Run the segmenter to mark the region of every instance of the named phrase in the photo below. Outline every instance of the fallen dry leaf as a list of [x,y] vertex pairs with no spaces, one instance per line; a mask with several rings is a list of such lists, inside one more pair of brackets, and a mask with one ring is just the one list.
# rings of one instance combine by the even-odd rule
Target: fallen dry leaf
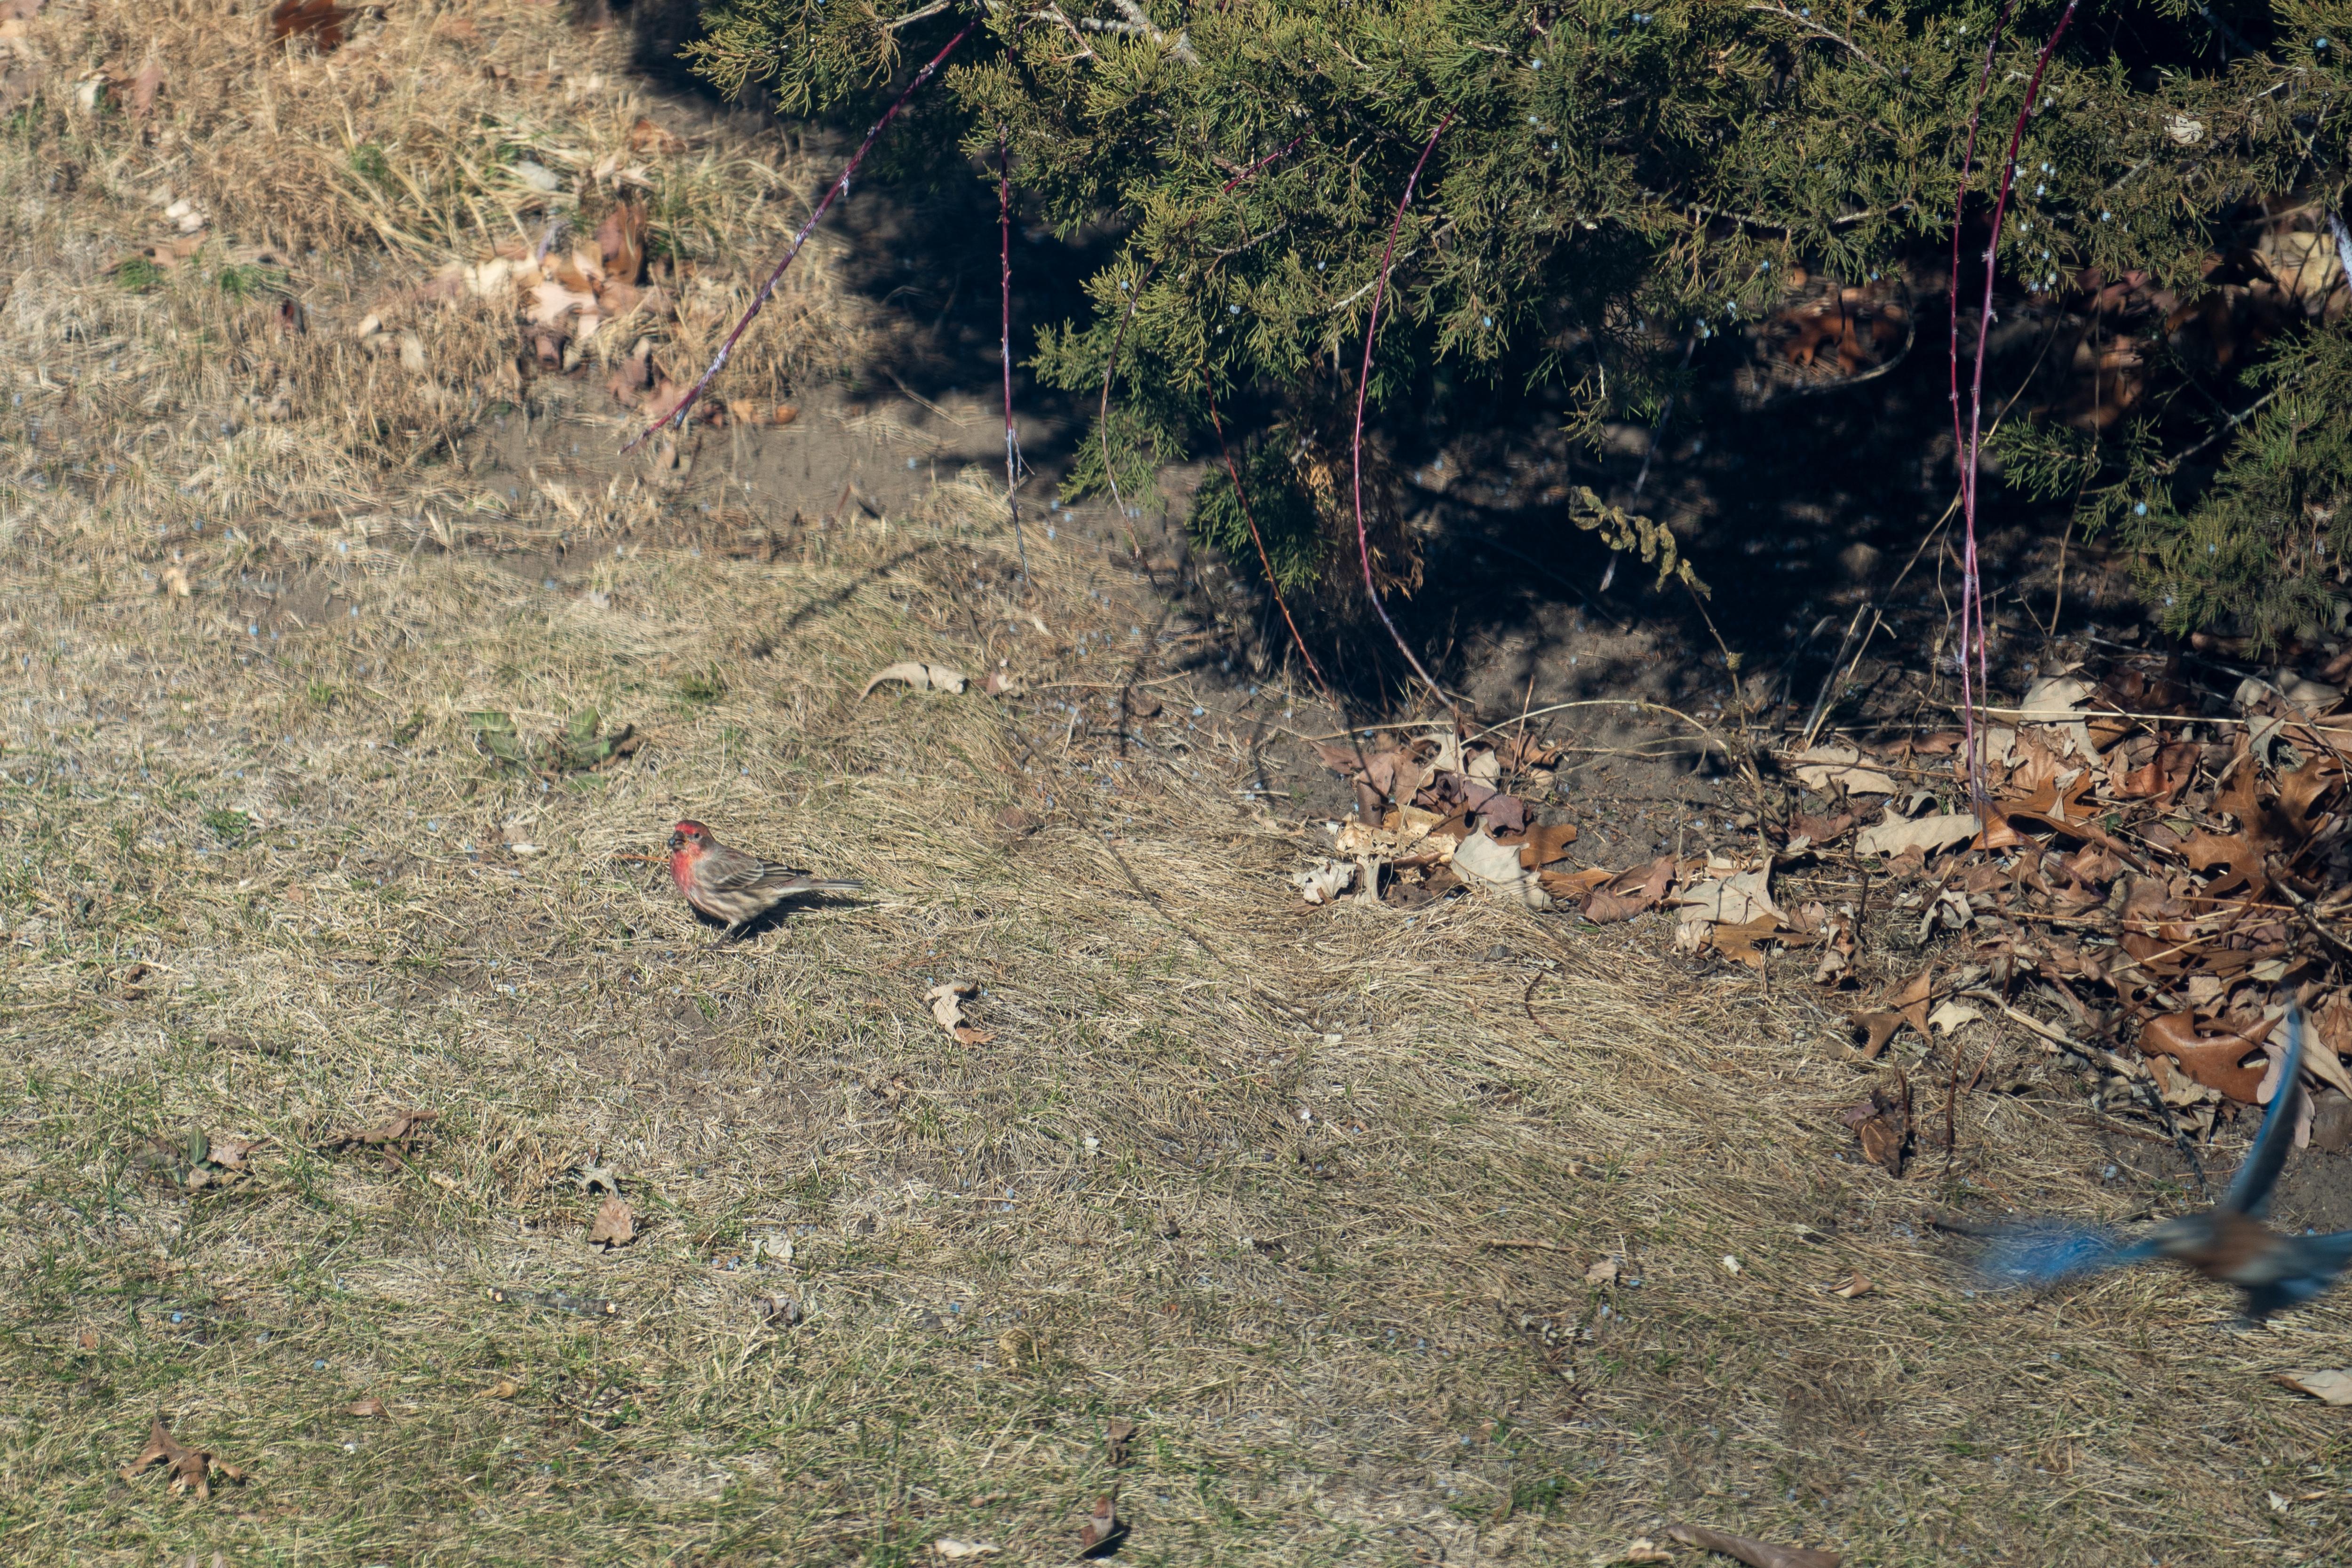
[[803,1312],[797,1300],[787,1296],[762,1295],[753,1299],[752,1307],[760,1313],[764,1323],[772,1328],[790,1328],[801,1321]]
[[961,1010],[962,1003],[978,995],[980,988],[975,981],[957,980],[937,984],[924,994],[936,1021],[961,1043],[970,1046],[984,1045],[992,1041],[994,1036],[969,1026]]
[[1935,1009],[1927,1020],[1930,1029],[1949,1033],[1969,1023],[1980,1021],[1983,1016],[1979,1009],[1954,999],[1948,999]]
[[1550,906],[1550,895],[1544,890],[1538,877],[1524,867],[1518,848],[1502,844],[1482,830],[1466,836],[1456,848],[1450,861],[1455,872],[1478,889],[1538,911]]
[[1789,820],[1791,847],[1801,837],[1816,848],[1829,845],[1853,828],[1857,819],[1852,812],[1827,816],[1796,813]]
[[1528,829],[1525,837],[1517,841],[1523,868],[1533,871],[1562,858],[1568,846],[1576,841],[1580,831],[1573,824],[1536,825]]
[[165,568],[161,574],[160,583],[163,590],[173,596],[184,598],[192,595],[193,588],[189,576],[181,566],[173,565]]
[[1727,925],[1746,925],[1761,919],[1785,921],[1785,915],[1772,900],[1769,889],[1769,865],[1729,875],[1705,879],[1689,886],[1674,901],[1680,909],[1680,920],[1685,923],[1697,921]]
[[171,1491],[193,1490],[198,1501],[210,1499],[210,1479],[214,1471],[231,1482],[243,1482],[244,1472],[215,1458],[209,1451],[189,1448],[175,1441],[160,1414],[154,1418],[148,1442],[135,1459],[117,1471],[127,1481],[156,1463],[165,1464],[172,1476]]
[[291,37],[309,37],[320,54],[332,53],[345,39],[344,24],[351,13],[330,0],[278,0],[268,16],[271,42],[281,42]]
[[1675,862],[1673,855],[1664,855],[1650,863],[1623,871],[1593,892],[1585,903],[1582,913],[1587,921],[1596,923],[1610,923],[1628,920],[1654,907],[1664,898],[1674,878]]
[[131,106],[133,119],[143,120],[149,117],[165,83],[165,74],[160,63],[151,58],[134,75],[131,81]]
[[427,1134],[430,1123],[437,1120],[438,1113],[432,1111],[407,1111],[396,1114],[365,1131],[337,1135],[329,1141],[328,1148],[360,1146],[383,1148],[408,1147]]
[[940,1538],[933,1542],[933,1550],[940,1557],[950,1561],[959,1561],[999,1555],[1002,1549],[993,1543],[985,1542],[967,1542],[952,1538]]
[[628,144],[631,152],[642,155],[675,155],[688,151],[688,142],[666,130],[648,118],[640,115],[635,121],[628,134]]
[[1307,870],[1291,874],[1290,880],[1300,889],[1305,901],[1312,906],[1334,902],[1353,886],[1358,868],[1354,862],[1326,858]]
[[1660,1547],[1649,1538],[1642,1537],[1631,1542],[1612,1559],[1603,1559],[1619,1563],[1665,1563],[1675,1561],[1673,1553]]
[[1801,945],[1810,944],[1811,938],[1785,936],[1780,930],[1780,922],[1770,916],[1763,916],[1744,923],[1705,926],[1704,922],[1685,922],[1676,933],[1702,925],[1713,946],[1725,956],[1761,971],[1768,958],[1760,944],[1775,939]]
[[1614,1256],[1604,1257],[1589,1266],[1584,1275],[1585,1283],[1603,1286],[1615,1284],[1621,1277],[1622,1268],[1620,1260]]
[[94,1330],[82,1330],[78,1336],[78,1347],[84,1351],[95,1351],[100,1347],[100,1336]]
[[1899,1178],[1910,1139],[1912,1124],[1912,1098],[1907,1076],[1898,1076],[1895,1087],[1874,1086],[1868,1099],[1839,1113],[1839,1119],[1855,1130],[1865,1157]]
[[1849,745],[1831,744],[1812,747],[1796,756],[1793,771],[1801,782],[1820,794],[1828,795],[1835,788],[1842,788],[1849,795],[1894,795],[1898,787],[1895,780],[1884,772],[1865,764],[1858,750]]
[[386,1415],[386,1407],[380,1398],[369,1397],[352,1402],[346,1408],[350,1415],[362,1418],[380,1418]]
[[1854,853],[1889,858],[1913,848],[1927,855],[1975,837],[1983,826],[1974,814],[1959,813],[1948,816],[1928,815],[1908,820],[1893,816],[1861,832],[1854,841]]
[[903,681],[915,690],[935,689],[958,694],[965,690],[968,681],[963,673],[952,667],[908,661],[890,665],[871,677],[860,693],[861,699],[870,696],[880,684],[888,681]]
[[1831,1293],[1843,1299],[1853,1300],[1870,1293],[1875,1289],[1873,1281],[1854,1271],[1847,1279],[1832,1288]]
[[1090,1515],[1082,1528],[1078,1554],[1083,1557],[1093,1556],[1113,1545],[1122,1531],[1116,1516],[1116,1489],[1097,1497]]
[[2352,1405],[2352,1370],[2319,1370],[2277,1374],[2276,1381],[2285,1387],[2312,1395],[2328,1405],[2337,1406]]
[[1703,1527],[1677,1523],[1667,1530],[1669,1537],[1684,1544],[1729,1556],[1754,1568],[1839,1568],[1841,1558],[1836,1552],[1815,1549],[1786,1547]]
[[2242,1066],[2243,1059],[2260,1053],[2262,1038],[2271,1031],[2267,1023],[2247,1034],[2230,1031],[2200,1036],[2193,1014],[2175,1013],[2150,1017],[2143,1023],[2138,1043],[2142,1057],[2168,1056],[2189,1078],[2239,1102],[2251,1105],[2258,1103],[2257,1092],[2266,1068]]
[[492,1400],[509,1400],[516,1396],[520,1391],[520,1385],[512,1379],[500,1379],[489,1388],[484,1391],[480,1397]]
[[617,204],[594,231],[601,268],[608,279],[625,286],[636,284],[642,276],[647,220],[645,206],[633,201]]
[[587,1237],[589,1245],[603,1245],[607,1250],[628,1246],[635,1238],[635,1222],[631,1208],[625,1200],[616,1195],[605,1197],[601,1205]]
[[1850,1022],[1866,1031],[1867,1037],[1862,1052],[1866,1059],[1877,1059],[1897,1029],[1907,1024],[1924,1038],[1931,1038],[1928,1004],[1933,995],[1932,969],[1923,970],[1888,1000],[1885,1010],[1858,1011],[1848,1016]]

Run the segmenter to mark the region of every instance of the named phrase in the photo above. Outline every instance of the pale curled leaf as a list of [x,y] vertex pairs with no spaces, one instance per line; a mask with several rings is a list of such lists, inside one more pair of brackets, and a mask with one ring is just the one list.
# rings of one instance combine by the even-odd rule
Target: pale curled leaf
[[1858,749],[1848,745],[1829,744],[1814,746],[1798,754],[1792,772],[1804,785],[1824,795],[1840,786],[1849,795],[1893,795],[1898,787],[1891,775],[1864,763]]
[[1482,830],[1469,835],[1454,848],[1450,863],[1457,874],[1482,890],[1537,910],[1549,909],[1553,900],[1543,889],[1537,874],[1524,868],[1517,845],[1502,845]]
[[1621,1263],[1615,1256],[1602,1258],[1589,1267],[1583,1275],[1586,1283],[1598,1285],[1614,1285],[1621,1277]]
[[976,982],[966,980],[952,980],[934,986],[925,994],[925,999],[934,1018],[943,1029],[961,1038],[966,1031],[966,1019],[962,1010],[963,1001],[977,996],[980,989]]
[[2278,1374],[2276,1381],[2284,1386],[2313,1396],[2330,1405],[2340,1406],[2352,1405],[2352,1370],[2318,1370]]
[[986,1542],[968,1542],[951,1538],[940,1538],[933,1542],[933,1550],[940,1558],[950,1561],[960,1561],[1000,1555],[1002,1549],[994,1543]]
[[1743,927],[1762,920],[1786,923],[1786,914],[1773,902],[1769,889],[1769,866],[1766,866],[1726,877],[1703,880],[1689,887],[1674,902],[1680,906],[1680,921],[1685,923],[1698,921]]
[[1930,854],[1976,837],[1983,826],[1974,814],[1961,813],[1946,816],[1927,816],[1907,820],[1892,817],[1859,833],[1853,847],[1858,855],[1890,857],[1913,848]]
[[967,687],[967,679],[961,670],[943,665],[930,665],[914,661],[903,661],[887,667],[871,677],[860,693],[861,700],[870,696],[878,686],[888,681],[902,681],[917,691],[934,689],[960,695]]
[[1305,901],[1312,906],[1334,902],[1355,883],[1357,866],[1350,861],[1324,858],[1307,870],[1292,874],[1290,880],[1300,889]]
[[2019,724],[2049,724],[2064,736],[2076,754],[2089,760],[2096,755],[2084,716],[2092,711],[2086,704],[2095,689],[2094,684],[2068,675],[2040,678],[2031,685],[2016,715]]
[[1929,1028],[1949,1034],[1968,1023],[1979,1021],[1984,1016],[1979,1010],[1958,1000],[1947,999],[1928,1017]]

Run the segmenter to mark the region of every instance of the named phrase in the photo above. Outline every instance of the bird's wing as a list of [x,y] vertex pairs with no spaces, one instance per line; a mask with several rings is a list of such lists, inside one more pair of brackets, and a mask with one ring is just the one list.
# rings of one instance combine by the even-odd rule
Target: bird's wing
[[2288,1038],[2280,1079],[2253,1144],[2221,1205],[2222,1208],[2259,1218],[2266,1212],[2272,1191],[2292,1143],[2296,1113],[2294,1107],[2301,1095],[2299,1069],[2305,1024],[2299,1006],[2290,1005],[2284,1019]]
[[2156,1249],[2147,1243],[2126,1245],[2117,1234],[2103,1227],[2069,1225],[2058,1222],[2033,1222],[1994,1230],[1976,1266],[1979,1277],[1991,1288],[2042,1287],[2152,1258]]
[[2287,1265],[2276,1279],[2246,1288],[2249,1315],[2260,1319],[2315,1299],[2331,1288],[2352,1261],[2352,1231],[2288,1238],[2284,1251]]
[[805,878],[806,873],[779,864],[761,861],[751,856],[730,857],[722,862],[708,856],[698,869],[698,879],[708,892],[723,894],[772,889]]

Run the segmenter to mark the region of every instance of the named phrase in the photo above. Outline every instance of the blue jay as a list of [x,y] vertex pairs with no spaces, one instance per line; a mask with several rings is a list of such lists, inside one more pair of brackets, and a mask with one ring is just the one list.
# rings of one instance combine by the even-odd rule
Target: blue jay
[[2186,1263],[2208,1279],[2237,1287],[2245,1295],[2247,1317],[2256,1321],[2314,1300],[2329,1289],[2352,1261],[2352,1231],[2299,1237],[2282,1235],[2261,1223],[2292,1142],[2301,1089],[2298,1077],[2305,1024],[2299,1008],[2291,1005],[2285,1018],[2287,1045],[2279,1082],[2250,1152],[2221,1202],[2212,1208],[2163,1221],[2136,1241],[2126,1242],[2112,1230],[2048,1221],[1997,1230],[1978,1268],[1995,1286],[2043,1286],[2161,1257]]

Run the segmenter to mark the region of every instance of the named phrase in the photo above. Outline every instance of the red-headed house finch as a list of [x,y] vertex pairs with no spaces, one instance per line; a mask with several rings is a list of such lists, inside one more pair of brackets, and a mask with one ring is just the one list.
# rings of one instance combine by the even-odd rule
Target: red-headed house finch
[[672,879],[689,904],[696,910],[724,923],[730,937],[787,899],[815,892],[849,893],[862,889],[862,883],[853,880],[818,879],[806,872],[767,861],[719,842],[698,821],[684,820],[676,823],[668,840]]

